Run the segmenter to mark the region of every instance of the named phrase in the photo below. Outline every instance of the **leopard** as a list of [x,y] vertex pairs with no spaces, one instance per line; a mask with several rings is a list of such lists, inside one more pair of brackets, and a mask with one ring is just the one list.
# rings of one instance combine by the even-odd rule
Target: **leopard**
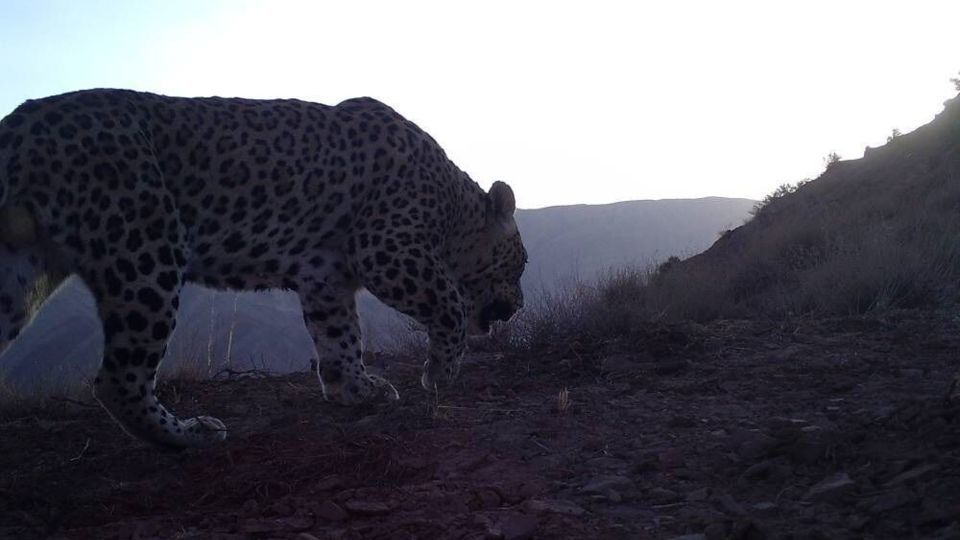
[[18,337],[57,288],[72,276],[91,291],[103,332],[103,357],[91,385],[95,399],[127,434],[156,446],[175,449],[213,446],[227,439],[226,425],[214,416],[179,417],[157,397],[157,374],[176,324],[181,291],[186,282],[220,290],[251,291],[283,289],[294,292],[300,300],[304,324],[316,348],[315,369],[325,400],[346,405],[400,398],[395,386],[366,368],[355,297],[364,289],[424,327],[428,341],[419,384],[431,392],[457,378],[469,335],[489,333],[492,324],[508,320],[523,307],[522,275],[528,258],[517,224],[515,194],[507,183],[496,180],[487,191],[455,165],[432,136],[388,106],[367,96],[329,105],[295,99],[252,99],[228,97],[177,97],[124,89],[89,89],[25,101],[0,121],[0,355]]

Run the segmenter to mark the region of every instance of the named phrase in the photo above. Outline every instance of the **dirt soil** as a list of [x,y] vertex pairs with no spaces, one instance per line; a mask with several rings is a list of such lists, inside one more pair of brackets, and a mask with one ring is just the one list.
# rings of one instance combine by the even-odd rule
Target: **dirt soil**
[[323,402],[318,382],[307,373],[282,377],[236,376],[217,381],[166,383],[162,396],[179,414],[216,414],[232,429],[227,443],[214,449],[164,453],[127,438],[95,404],[52,400],[31,409],[9,408],[0,414],[0,538],[279,538],[314,539],[503,538],[706,538],[960,538],[960,396],[950,386],[958,367],[960,320],[941,314],[900,312],[881,318],[791,322],[741,322],[649,327],[630,340],[597,344],[570,343],[533,355],[470,354],[458,383],[434,396],[418,388],[419,363],[407,358],[372,358],[402,392],[399,404],[379,403],[351,409]]

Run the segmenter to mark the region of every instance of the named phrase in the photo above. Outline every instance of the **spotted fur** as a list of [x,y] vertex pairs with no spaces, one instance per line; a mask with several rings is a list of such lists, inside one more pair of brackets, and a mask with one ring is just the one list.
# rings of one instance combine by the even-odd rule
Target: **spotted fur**
[[519,281],[527,257],[513,218],[515,204],[511,188],[499,181],[486,193],[453,163],[429,135],[382,103],[369,98],[350,99],[332,107],[303,101],[171,97],[121,90],[91,90],[28,101],[0,121],[0,353],[15,338],[47,294],[64,276],[76,274],[94,294],[105,336],[104,358],[93,388],[97,399],[128,433],[158,445],[180,447],[209,445],[226,437],[223,423],[211,417],[179,419],[155,397],[156,374],[176,319],[180,289],[186,281],[233,290],[284,288],[299,293],[305,322],[318,350],[317,370],[326,398],[350,404],[379,396],[397,397],[391,383],[365,372],[354,295],[362,287],[426,326],[431,343],[421,382],[431,389],[438,379],[455,377],[468,332],[486,332],[493,320],[506,320],[523,304]]

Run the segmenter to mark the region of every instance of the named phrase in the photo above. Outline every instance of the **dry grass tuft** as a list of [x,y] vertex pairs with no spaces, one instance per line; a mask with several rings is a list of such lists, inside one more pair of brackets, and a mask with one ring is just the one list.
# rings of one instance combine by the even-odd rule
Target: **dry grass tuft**
[[556,409],[558,413],[563,414],[567,413],[570,409],[572,405],[572,401],[568,390],[565,386],[564,388],[560,390],[557,396]]

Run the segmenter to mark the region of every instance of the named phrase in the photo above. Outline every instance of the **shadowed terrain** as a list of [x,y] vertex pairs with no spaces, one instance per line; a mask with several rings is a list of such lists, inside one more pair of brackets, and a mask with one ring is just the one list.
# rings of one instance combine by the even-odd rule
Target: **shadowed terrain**
[[7,407],[0,418],[0,538],[318,538],[670,538],[690,533],[692,538],[956,538],[960,530],[960,400],[949,393],[960,342],[960,324],[948,314],[902,310],[879,318],[839,318],[815,321],[651,325],[628,340],[564,344],[532,354],[471,354],[456,386],[432,397],[418,387],[419,361],[405,357],[371,358],[401,390],[401,402],[348,409],[323,402],[317,381],[311,376],[260,377],[256,372],[228,380],[165,383],[162,396],[181,414],[203,412],[221,416],[232,430],[226,445],[212,450],[164,454],[126,437],[93,403],[49,400],[43,407]]

